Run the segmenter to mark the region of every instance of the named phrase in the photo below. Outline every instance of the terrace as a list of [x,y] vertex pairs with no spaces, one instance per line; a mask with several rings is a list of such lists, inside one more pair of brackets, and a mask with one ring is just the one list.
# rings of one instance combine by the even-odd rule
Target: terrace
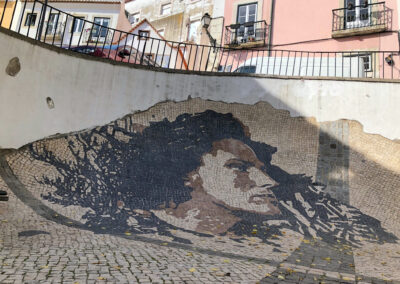
[[260,21],[254,21],[242,23],[238,23],[230,25],[225,27],[225,46],[232,48],[240,48],[238,49],[266,46],[267,42],[268,34],[268,26],[265,20]]
[[354,0],[348,1],[347,7],[333,10],[332,27],[332,37],[337,38],[381,32],[387,30],[390,23],[391,15],[391,10],[386,7],[385,2],[373,3],[373,4],[363,0]]

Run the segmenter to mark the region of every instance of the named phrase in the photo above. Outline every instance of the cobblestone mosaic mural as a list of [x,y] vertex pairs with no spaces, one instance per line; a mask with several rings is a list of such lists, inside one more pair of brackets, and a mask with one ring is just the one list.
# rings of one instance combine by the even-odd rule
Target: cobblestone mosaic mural
[[[353,151],[349,143],[357,123],[345,122],[344,131],[335,126],[335,131],[347,134],[342,140],[320,130],[330,127],[320,127],[313,119],[290,118],[286,112],[275,110],[264,104],[253,106],[232,105],[193,100],[198,105],[166,103],[144,113],[129,115],[112,123],[91,130],[36,142],[8,155],[4,162],[21,185],[20,189],[42,204],[43,208],[27,199],[26,203],[37,212],[43,209],[41,216],[65,225],[100,234],[108,234],[159,245],[161,251],[166,246],[200,251],[204,254],[236,259],[252,259],[271,268],[259,281],[273,283],[281,276],[288,281],[310,283],[314,281],[358,281],[363,279],[372,283],[390,280],[400,280],[400,251],[397,221],[383,219],[374,206],[368,211],[358,207],[354,184],[354,173],[361,164],[369,164],[363,153]],[[390,192],[399,180],[396,171],[385,171],[396,177],[379,191]],[[19,236],[47,235],[39,227],[19,232]],[[336,182],[330,171],[329,167],[342,178]],[[254,128],[258,124],[265,124],[274,129]],[[260,113],[271,115],[273,119],[265,120]],[[332,159],[331,152],[338,149],[340,153]],[[369,182],[374,186],[377,178],[371,177]],[[334,191],[328,191],[328,183],[333,184]],[[364,203],[373,204],[374,200],[364,199]],[[353,158],[360,155],[360,163]],[[325,184],[323,178],[330,179]]]

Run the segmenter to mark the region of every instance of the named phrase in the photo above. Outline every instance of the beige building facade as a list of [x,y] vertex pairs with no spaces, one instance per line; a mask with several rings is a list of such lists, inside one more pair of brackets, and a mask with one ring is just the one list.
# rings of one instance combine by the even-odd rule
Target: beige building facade
[[[202,38],[201,18],[206,13],[213,15],[214,0],[164,0],[160,1],[156,0],[127,0],[126,2],[125,9],[129,20],[132,25],[144,19],[149,20],[159,33],[167,39],[171,41],[193,43],[197,44],[201,43],[208,44]],[[221,32],[219,32],[219,37],[221,37]],[[219,28],[221,28],[221,24],[219,24]],[[220,38],[217,39],[219,42]]]

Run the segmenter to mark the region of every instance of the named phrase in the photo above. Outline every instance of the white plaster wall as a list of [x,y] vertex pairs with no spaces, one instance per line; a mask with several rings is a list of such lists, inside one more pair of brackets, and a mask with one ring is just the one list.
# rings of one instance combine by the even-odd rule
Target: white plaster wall
[[[93,22],[95,17],[101,17],[110,18],[109,28],[116,28],[117,23],[120,10],[120,4],[113,4],[83,3],[51,3],[51,6],[65,13],[76,16],[84,16],[86,21]],[[20,29],[20,34],[27,34],[29,28],[29,36],[34,37],[39,26],[40,15],[42,7],[42,5],[37,4],[33,7],[33,3],[27,3],[24,11],[24,3],[19,2],[16,10],[15,19],[13,22],[13,30]],[[27,14],[32,12],[34,8],[34,13],[37,13],[37,18],[34,26],[28,27],[24,25]],[[66,33],[68,33],[65,37],[69,37],[69,32],[70,32],[72,21],[70,16],[67,25]],[[66,15],[61,12],[59,23],[64,23],[66,20]],[[47,21],[50,11],[49,7],[46,12],[45,19]],[[58,10],[52,10],[52,13],[58,13]]]
[[213,15],[211,16],[216,17],[222,17],[224,16],[225,0],[216,0],[215,2],[214,0]]
[[[400,105],[399,84],[319,80],[276,79],[266,78],[177,74],[136,69],[132,67],[120,66],[61,54],[9,36],[0,32],[0,44],[2,51],[0,58],[0,148],[18,148],[28,143],[54,134],[70,132],[105,124],[129,113],[146,109],[164,100],[185,101],[189,96],[218,101],[252,104],[262,101],[268,102],[277,108],[289,110],[293,116],[314,116],[320,121],[331,121],[339,119],[354,119],[363,124],[367,132],[379,134],[391,139],[400,139],[400,133],[398,109]],[[8,76],[4,71],[10,59],[18,56],[22,66],[21,72],[15,77]],[[46,97],[54,99],[55,109],[49,109],[46,102]]]

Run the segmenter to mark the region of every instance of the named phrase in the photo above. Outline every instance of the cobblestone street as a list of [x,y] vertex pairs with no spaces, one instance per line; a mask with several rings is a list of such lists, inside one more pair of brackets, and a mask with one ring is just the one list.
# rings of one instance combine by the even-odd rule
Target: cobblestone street
[[[316,240],[303,240],[301,245],[292,252],[285,260],[276,262],[256,257],[231,253],[223,253],[223,250],[208,249],[170,242],[160,242],[151,238],[135,237],[130,235],[114,236],[107,234],[96,234],[87,230],[76,228],[72,222],[62,220],[58,222],[42,217],[43,212],[36,212],[17,198],[0,178],[0,187],[8,192],[10,201],[0,203],[0,283],[399,283],[395,281],[389,281],[390,277],[398,277],[398,271],[394,273],[389,269],[386,275],[382,273],[378,279],[356,274],[353,258],[353,250],[345,246],[340,249],[332,247]],[[376,255],[391,254],[398,259],[400,255],[400,251],[379,251],[375,248]],[[53,219],[57,220],[60,216],[56,213]],[[140,242],[133,238],[140,238]]]
[[9,203],[0,203],[1,208],[0,267],[0,283],[106,283],[181,283],[185,282],[200,283],[217,283],[222,282],[255,283],[261,279],[267,273],[272,271],[274,267],[249,260],[239,260],[199,253],[181,248],[168,247],[168,243],[161,246],[112,236],[106,234],[102,235],[83,230],[71,228],[43,219],[11,194]]

